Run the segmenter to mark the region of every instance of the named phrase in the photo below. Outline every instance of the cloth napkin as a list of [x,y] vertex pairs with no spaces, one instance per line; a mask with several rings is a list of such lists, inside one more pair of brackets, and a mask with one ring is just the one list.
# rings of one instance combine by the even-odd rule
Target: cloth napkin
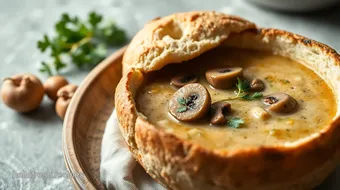
[[120,132],[117,118],[116,111],[114,110],[106,124],[102,142],[101,156],[100,173],[100,177],[102,182],[107,189],[126,190],[165,190],[165,188],[152,179],[144,170],[135,160],[129,150]]

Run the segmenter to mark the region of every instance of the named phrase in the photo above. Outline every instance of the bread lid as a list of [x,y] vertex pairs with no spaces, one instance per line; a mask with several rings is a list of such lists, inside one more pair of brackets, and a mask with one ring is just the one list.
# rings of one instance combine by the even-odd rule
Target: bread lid
[[256,28],[255,24],[241,18],[235,16],[231,16],[215,12],[205,12],[191,12],[174,14],[163,18],[157,18],[145,25],[143,29],[138,32],[132,40],[125,53],[123,59],[123,72],[127,71],[129,67],[139,68],[144,73],[157,70],[170,63],[180,63],[194,58],[205,52],[218,46],[233,33],[239,33],[245,30],[254,29]]

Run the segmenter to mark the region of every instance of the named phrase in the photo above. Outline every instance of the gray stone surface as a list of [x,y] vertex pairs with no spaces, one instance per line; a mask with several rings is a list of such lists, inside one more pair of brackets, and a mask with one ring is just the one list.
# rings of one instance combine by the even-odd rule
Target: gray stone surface
[[[37,0],[0,0],[0,78],[23,72],[31,72],[38,75],[43,81],[47,78],[38,72],[40,61],[46,58],[37,51],[36,42],[46,32],[50,34],[53,30],[53,24],[64,11],[75,15],[84,16],[91,10],[95,10],[107,16],[115,18],[118,24],[125,28],[131,36],[149,20],[157,16],[161,16],[180,11],[199,10],[215,10],[238,15],[246,18],[255,22],[260,26],[278,28],[287,30],[304,35],[327,44],[340,51],[340,7],[335,7],[329,10],[311,14],[290,14],[274,12],[251,5],[238,0],[174,0],[170,1],[160,0]],[[61,146],[61,140],[62,122],[55,116],[53,104],[49,100],[45,99],[41,107],[35,112],[28,114],[17,114],[0,103],[0,190],[5,189],[73,189],[70,181],[65,177],[45,178],[41,177],[33,178],[21,178],[13,174],[20,172],[61,172],[66,172],[64,164]],[[79,71],[72,69],[64,73],[72,83],[79,84],[89,71]],[[322,189],[340,189],[338,178],[339,172],[335,172],[322,187]]]

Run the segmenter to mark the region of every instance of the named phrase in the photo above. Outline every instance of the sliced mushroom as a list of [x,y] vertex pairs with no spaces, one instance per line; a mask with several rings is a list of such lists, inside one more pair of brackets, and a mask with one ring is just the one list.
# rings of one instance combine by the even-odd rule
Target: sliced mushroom
[[260,92],[264,90],[265,88],[264,82],[260,79],[256,78],[252,80],[250,84],[250,87],[251,91]]
[[292,97],[289,95],[285,93],[273,93],[266,96],[262,99],[262,103],[265,105],[267,110],[276,113],[283,114],[287,114],[292,113],[297,110],[298,104],[296,100]]
[[211,85],[215,88],[222,89],[230,88],[235,86],[238,77],[242,77],[242,73],[243,69],[239,67],[226,67],[228,68],[223,68],[208,70],[205,74],[206,78],[210,85]]
[[189,75],[180,75],[176,76],[171,79],[171,83],[170,84],[177,87],[181,87],[186,85],[187,84],[194,83],[198,81],[198,77],[196,75],[192,74],[187,74]]
[[210,123],[214,125],[222,125],[227,123],[226,115],[231,111],[231,104],[227,103],[229,102],[220,101],[218,102],[216,102],[211,105],[211,118]]
[[192,121],[200,119],[205,116],[208,112],[210,107],[211,99],[210,95],[207,89],[203,85],[196,83],[192,84],[188,84],[182,87],[176,91],[169,102],[168,108],[170,113],[177,119],[181,121]]

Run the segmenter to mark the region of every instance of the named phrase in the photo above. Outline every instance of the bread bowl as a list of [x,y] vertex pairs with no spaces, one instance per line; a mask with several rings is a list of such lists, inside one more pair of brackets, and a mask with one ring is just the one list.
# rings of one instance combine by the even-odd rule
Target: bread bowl
[[[325,45],[301,36],[280,30],[259,28],[254,24],[241,18],[214,12],[187,12],[156,19],[147,24],[134,38],[125,53],[123,60],[123,76],[116,89],[115,102],[121,132],[128,146],[136,159],[153,178],[169,189],[227,189],[234,190],[259,189],[263,190],[272,189],[282,190],[289,189],[310,189],[321,183],[335,168],[339,161],[340,135],[339,103],[340,71],[340,59],[336,51]],[[255,145],[238,145],[248,141],[240,139],[231,145],[222,145],[216,146],[216,139],[212,139],[214,146],[210,146],[205,142],[185,138],[173,128],[173,124],[168,126],[155,122],[153,115],[157,114],[167,118],[180,127],[184,126],[200,130],[206,130],[191,124],[177,121],[171,115],[159,110],[147,112],[141,107],[138,97],[142,96],[141,90],[148,84],[158,80],[156,76],[172,74],[180,71],[187,65],[191,65],[187,71],[208,67],[214,64],[208,61],[224,53],[213,55],[217,51],[223,51],[232,58],[234,48],[237,53],[241,53],[240,59],[248,57],[248,53],[242,54],[243,49],[247,49],[270,53],[274,56],[282,56],[278,59],[292,60],[290,67],[305,70],[308,74],[302,77],[321,79],[319,85],[313,85],[329,95],[318,95],[318,91],[310,92],[314,98],[308,99],[313,103],[306,107],[300,98],[296,98],[300,107],[295,110],[291,109],[292,114],[309,113],[308,118],[319,116],[325,117],[326,121],[317,126],[307,119],[296,120],[293,128],[301,129],[310,127],[308,132],[296,138],[258,143],[254,138],[261,134],[257,128],[249,128],[255,125],[254,118],[246,122],[247,126],[238,131],[253,131],[254,136],[248,136]],[[206,134],[211,136],[209,131],[220,131],[227,135],[230,128],[212,126],[203,122],[203,127],[210,128]],[[253,63],[243,65],[236,60],[232,65],[244,67],[246,78],[252,75],[248,73]],[[278,125],[277,120],[288,117],[269,113],[275,120],[274,126],[270,124],[266,127],[284,126],[289,124]],[[213,101],[215,96],[211,94],[217,89],[208,86],[204,77],[200,81],[209,91]],[[283,62],[275,63],[276,58],[273,63],[279,69],[288,67]],[[254,72],[258,74],[267,73],[263,68],[270,67],[271,63]],[[154,94],[161,94],[169,102],[166,96],[167,90],[161,89]],[[259,60],[267,58],[267,54],[259,55]],[[242,132],[236,132],[230,138],[235,138]],[[308,82],[297,83],[301,86],[308,86]],[[152,100],[146,103],[150,107],[155,104]],[[231,100],[231,109],[238,109]],[[266,81],[268,92],[273,90]],[[245,100],[244,104],[255,104]],[[250,57],[258,53],[249,53]],[[318,99],[326,103],[317,103]],[[157,104],[161,108],[167,105]],[[255,126],[261,128],[261,123]],[[197,85],[191,89],[198,89]],[[162,99],[158,98],[155,102]]]

